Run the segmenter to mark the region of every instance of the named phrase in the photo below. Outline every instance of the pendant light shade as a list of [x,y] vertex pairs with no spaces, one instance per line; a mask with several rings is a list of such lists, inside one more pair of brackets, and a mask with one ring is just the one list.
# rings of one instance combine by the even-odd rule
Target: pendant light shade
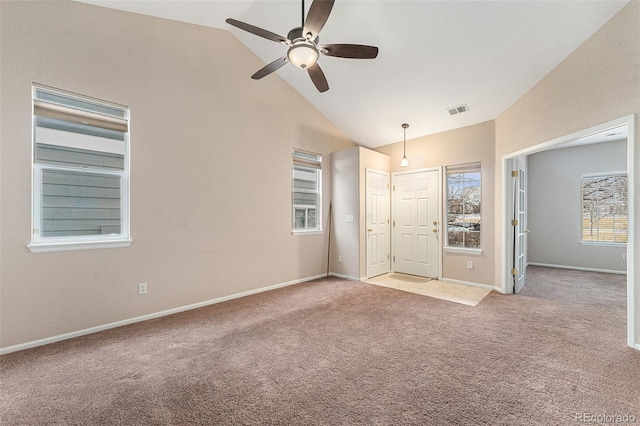
[[406,156],[406,130],[409,126],[409,124],[403,122],[402,127],[404,132],[403,145],[403,156],[401,160],[400,165],[402,167],[408,167],[409,165],[409,161],[407,157]]

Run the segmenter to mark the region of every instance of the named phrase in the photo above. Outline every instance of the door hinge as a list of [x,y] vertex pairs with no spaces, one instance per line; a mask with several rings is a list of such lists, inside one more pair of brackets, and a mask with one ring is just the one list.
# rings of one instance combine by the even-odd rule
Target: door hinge
[[389,183],[388,185],[387,183],[387,189],[391,188],[390,187]]
[[40,232],[38,228],[33,228],[33,234],[38,234]]
[[397,190],[396,189],[395,185],[393,185],[393,191]]
[[390,258],[390,254],[388,254],[388,261]]
[[388,218],[387,223],[389,224],[390,223]]
[[513,276],[517,276],[518,274],[518,270],[517,268],[513,268],[511,271],[511,273]]
[[511,176],[514,177],[518,177],[519,173],[517,170],[515,170],[511,172]]
[[396,225],[395,219],[393,222],[393,227],[397,226]]
[[513,226],[517,226],[518,225],[518,221],[519,220],[515,219],[511,221],[511,225]]
[[397,261],[396,260],[395,256],[393,256],[393,262]]

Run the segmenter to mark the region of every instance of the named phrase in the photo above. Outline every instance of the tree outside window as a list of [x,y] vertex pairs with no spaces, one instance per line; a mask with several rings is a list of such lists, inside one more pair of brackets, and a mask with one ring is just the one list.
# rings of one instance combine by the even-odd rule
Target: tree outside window
[[627,243],[627,231],[628,215],[627,211],[628,193],[628,184],[626,174],[609,173],[609,174],[582,176],[582,241],[589,242],[616,243]]
[[480,248],[481,238],[481,179],[480,164],[469,167],[447,167],[447,247]]

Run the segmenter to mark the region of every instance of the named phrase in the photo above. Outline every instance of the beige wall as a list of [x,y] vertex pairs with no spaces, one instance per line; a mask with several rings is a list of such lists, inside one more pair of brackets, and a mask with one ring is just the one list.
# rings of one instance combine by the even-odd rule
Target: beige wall
[[[371,169],[385,172],[389,172],[390,165],[388,156],[363,147],[354,147],[332,154],[332,185],[333,225],[331,257],[332,267],[330,272],[352,279],[360,279],[366,277],[366,249],[367,245],[366,218],[366,170]],[[353,222],[347,222],[347,215],[353,216]],[[338,256],[342,256],[342,262],[338,262]]]
[[[359,270],[360,254],[360,227],[359,159],[360,147],[353,147],[348,149],[337,152],[332,155],[332,218],[331,251],[331,272],[340,276],[352,279],[357,279],[361,277]],[[353,216],[353,222],[347,222],[347,216]],[[342,256],[342,262],[338,262],[338,256]]]
[[[633,0],[521,98],[496,119],[496,208],[498,224],[502,224],[502,156],[635,113],[636,146],[640,129],[640,26],[640,0]],[[636,248],[634,255],[635,267],[635,322],[636,344],[640,345],[640,289],[638,283],[640,276],[640,232],[636,231],[634,244]],[[500,282],[503,274],[501,262],[503,231],[500,225],[496,227],[496,282]],[[633,166],[636,171],[635,181],[636,191],[640,186],[640,149],[636,148]],[[635,222],[640,225],[640,197],[635,198]]]
[[[409,168],[400,168],[399,164],[403,154],[403,146],[402,142],[381,147],[376,149],[390,156],[392,172],[469,163],[480,162],[482,167],[482,251],[482,255],[473,255],[457,253],[443,253],[443,278],[467,282],[494,286],[494,251],[494,221],[495,217],[494,206],[494,145],[495,141],[494,122],[490,121],[479,124],[441,133],[407,140],[406,153],[410,163]],[[474,263],[474,270],[467,269],[467,263],[471,259]]]
[[[330,153],[354,144],[276,75],[257,82],[248,77],[264,64],[228,32],[71,2],[2,2],[1,7],[1,156],[0,346],[6,347],[242,292],[326,273],[327,235],[291,236],[291,148],[296,147],[325,155],[323,218],[327,217],[330,183]],[[133,242],[131,248],[33,254],[26,247],[30,241],[31,129],[31,82],[35,82],[127,105],[131,108],[131,231]],[[148,282],[148,295],[138,296],[135,291],[139,282]]]

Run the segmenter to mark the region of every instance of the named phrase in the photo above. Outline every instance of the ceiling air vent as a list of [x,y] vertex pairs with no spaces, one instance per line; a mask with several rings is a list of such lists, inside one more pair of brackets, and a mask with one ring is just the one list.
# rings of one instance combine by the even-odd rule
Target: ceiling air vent
[[447,109],[450,115],[454,115],[462,113],[469,111],[469,109],[467,105],[465,104],[461,105],[456,107],[448,108]]

